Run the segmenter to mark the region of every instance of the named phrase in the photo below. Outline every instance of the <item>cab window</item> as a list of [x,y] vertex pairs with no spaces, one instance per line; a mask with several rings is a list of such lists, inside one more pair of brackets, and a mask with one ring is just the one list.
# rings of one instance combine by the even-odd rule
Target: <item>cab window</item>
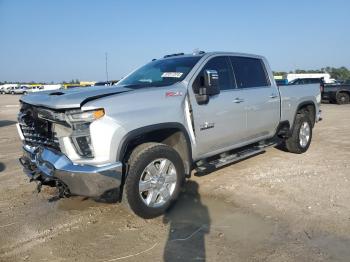
[[261,59],[254,58],[248,57],[237,57],[231,56],[230,59],[234,73],[238,89],[239,88],[244,88],[261,87],[270,86],[270,82],[267,75],[264,65]]
[[230,66],[227,60],[227,57],[223,56],[219,56],[211,59],[210,59],[202,69],[198,75],[194,82],[193,89],[194,93],[198,93],[199,92],[199,88],[204,85],[204,71],[207,70],[215,70],[218,72],[219,78],[219,87],[221,91],[225,90],[229,90],[235,88],[235,87],[232,80],[232,75],[231,71]]

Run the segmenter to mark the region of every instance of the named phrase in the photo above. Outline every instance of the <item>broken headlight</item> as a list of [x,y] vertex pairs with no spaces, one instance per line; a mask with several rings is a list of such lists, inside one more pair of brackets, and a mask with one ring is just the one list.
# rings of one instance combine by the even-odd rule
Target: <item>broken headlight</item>
[[70,111],[66,112],[66,116],[68,121],[72,127],[73,131],[70,138],[75,147],[76,151],[80,156],[88,158],[92,158],[94,156],[90,133],[90,124],[94,121],[104,116],[105,113],[103,109],[96,109],[98,110],[84,111]]

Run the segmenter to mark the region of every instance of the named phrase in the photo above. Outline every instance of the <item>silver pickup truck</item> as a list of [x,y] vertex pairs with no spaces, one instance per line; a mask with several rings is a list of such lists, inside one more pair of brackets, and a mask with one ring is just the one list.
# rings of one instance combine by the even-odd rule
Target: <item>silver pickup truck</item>
[[319,85],[301,85],[277,87],[266,59],[262,56],[225,52],[197,53],[186,55],[181,53],[154,60],[129,74],[115,86],[82,88],[34,93],[22,97],[17,128],[23,143],[23,155],[20,160],[26,174],[40,186],[45,185],[57,187],[60,196],[79,195],[99,198],[118,194],[118,199],[126,203],[138,215],[146,219],[163,214],[178,196],[184,179],[190,176],[193,170],[203,173],[263,152],[267,146],[281,144],[290,152],[299,154],[307,151],[312,139],[312,129],[320,117],[320,104],[321,98]]

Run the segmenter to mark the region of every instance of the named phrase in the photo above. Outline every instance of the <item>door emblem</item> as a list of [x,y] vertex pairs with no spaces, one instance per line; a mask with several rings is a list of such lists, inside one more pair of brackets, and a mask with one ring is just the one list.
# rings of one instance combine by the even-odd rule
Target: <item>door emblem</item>
[[209,129],[214,128],[214,125],[216,124],[212,123],[205,122],[203,125],[200,125],[200,129],[201,131]]

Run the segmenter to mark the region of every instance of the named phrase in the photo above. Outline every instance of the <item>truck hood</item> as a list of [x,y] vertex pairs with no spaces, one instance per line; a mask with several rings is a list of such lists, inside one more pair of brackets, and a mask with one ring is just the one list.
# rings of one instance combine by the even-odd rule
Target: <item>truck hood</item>
[[33,105],[40,106],[53,109],[66,109],[79,108],[85,103],[92,100],[108,96],[126,92],[133,90],[131,89],[122,87],[112,86],[107,87],[85,87],[70,89],[61,89],[48,91],[44,91],[33,93],[28,94],[21,97],[20,101]]

